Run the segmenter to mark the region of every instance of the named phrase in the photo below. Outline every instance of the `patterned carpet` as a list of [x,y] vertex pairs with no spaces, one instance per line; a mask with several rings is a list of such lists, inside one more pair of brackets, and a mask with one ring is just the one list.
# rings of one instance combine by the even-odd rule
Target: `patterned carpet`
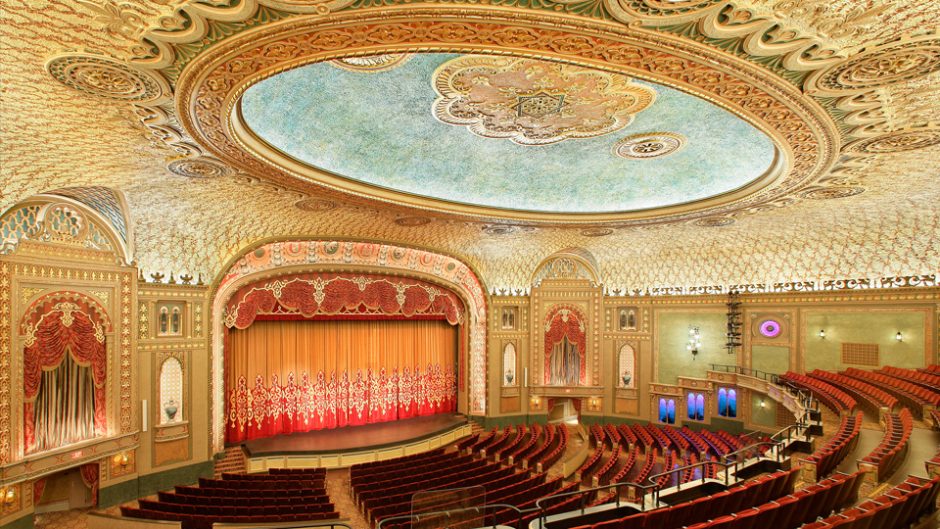
[[90,509],[74,509],[72,510],[55,512],[40,514],[36,514],[34,526],[37,529],[87,529],[87,520],[86,515]]

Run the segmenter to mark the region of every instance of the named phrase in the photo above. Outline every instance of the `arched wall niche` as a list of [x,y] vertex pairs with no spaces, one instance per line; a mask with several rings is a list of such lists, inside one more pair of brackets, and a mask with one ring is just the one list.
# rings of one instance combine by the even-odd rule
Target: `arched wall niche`
[[474,415],[486,414],[487,407],[486,386],[486,344],[487,302],[484,285],[468,265],[453,257],[427,250],[400,246],[388,243],[325,239],[283,240],[263,243],[240,252],[217,278],[210,296],[212,303],[211,370],[211,442],[213,450],[220,451],[224,448],[225,421],[224,380],[224,328],[227,303],[241,288],[255,282],[283,275],[326,272],[358,272],[412,278],[438,284],[459,296],[466,308],[466,334],[460,338],[466,341],[467,358],[463,366],[466,373],[460,373],[458,385],[459,410]]
[[[114,352],[114,325],[106,307],[92,295],[72,290],[58,290],[37,295],[25,309],[17,327],[16,364],[22,376],[17,378],[13,385],[18,391],[22,406],[16,406],[16,430],[23,435],[11,440],[18,460],[29,453],[46,452],[52,448],[31,450],[29,446],[39,427],[31,418],[40,388],[37,378],[41,373],[62,365],[67,355],[77,364],[91,369],[95,397],[94,416],[94,435],[78,442],[107,437],[117,432],[115,402],[107,398],[114,374],[109,368]],[[79,344],[90,346],[79,352],[72,349]],[[63,340],[60,354],[50,355]],[[40,331],[45,335],[52,332],[54,336],[39,336]],[[100,351],[100,355],[94,354],[93,349]]]
[[160,364],[159,379],[159,400],[160,424],[168,424],[183,421],[188,413],[186,409],[184,386],[184,371],[182,361],[175,356],[169,356]]

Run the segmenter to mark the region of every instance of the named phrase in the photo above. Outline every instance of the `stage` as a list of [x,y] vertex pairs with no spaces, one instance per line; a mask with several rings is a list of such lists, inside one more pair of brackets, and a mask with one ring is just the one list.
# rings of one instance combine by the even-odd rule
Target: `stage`
[[365,425],[298,433],[248,441],[240,444],[246,452],[249,472],[259,472],[269,468],[318,467],[335,468],[346,467],[359,463],[375,461],[419,453],[443,446],[470,434],[471,428],[467,418],[461,414],[438,414],[417,418]]

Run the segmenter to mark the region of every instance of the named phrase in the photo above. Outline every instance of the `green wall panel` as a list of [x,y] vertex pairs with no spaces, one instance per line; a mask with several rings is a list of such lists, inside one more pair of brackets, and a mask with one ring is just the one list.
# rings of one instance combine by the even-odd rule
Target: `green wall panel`
[[214,461],[207,461],[201,463],[141,476],[137,479],[124,482],[108,487],[103,488],[99,490],[99,507],[108,507],[153,494],[159,491],[172,489],[176,485],[184,485],[196,483],[199,477],[212,477],[214,470]]
[[[762,426],[773,427],[776,425],[776,402],[765,395],[758,393],[751,393],[751,423]],[[765,407],[761,408],[760,404],[763,399]]]
[[[881,365],[915,368],[925,366],[925,320],[923,312],[894,312],[873,310],[864,312],[807,312],[804,317],[805,346],[804,365],[806,372],[815,369],[840,370],[850,367],[867,367],[843,364],[841,360],[841,346],[842,342],[878,344]],[[898,331],[902,332],[903,342],[898,342],[894,337]],[[818,337],[819,329],[825,330],[825,339]]]
[[[736,357],[728,354],[724,345],[727,321],[723,308],[720,312],[662,312],[659,316],[657,333],[659,361],[658,366],[658,382],[668,384],[676,384],[678,376],[682,376],[704,378],[711,364],[736,364]],[[702,346],[694,360],[687,349],[690,326],[699,328]]]
[[784,373],[790,369],[789,362],[789,348],[785,346],[754,345],[751,349],[751,365],[752,369],[758,370],[770,373],[780,374]]
[[17,519],[11,522],[9,522],[0,526],[0,529],[32,529],[34,526],[34,514],[30,514],[23,517]]

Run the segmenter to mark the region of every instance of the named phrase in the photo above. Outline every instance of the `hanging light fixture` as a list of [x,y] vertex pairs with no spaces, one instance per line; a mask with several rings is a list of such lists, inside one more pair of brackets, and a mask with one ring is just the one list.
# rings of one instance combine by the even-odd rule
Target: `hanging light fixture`
[[699,327],[689,327],[689,339],[687,345],[687,349],[692,355],[693,361],[698,353],[701,346],[701,338],[700,331]]

